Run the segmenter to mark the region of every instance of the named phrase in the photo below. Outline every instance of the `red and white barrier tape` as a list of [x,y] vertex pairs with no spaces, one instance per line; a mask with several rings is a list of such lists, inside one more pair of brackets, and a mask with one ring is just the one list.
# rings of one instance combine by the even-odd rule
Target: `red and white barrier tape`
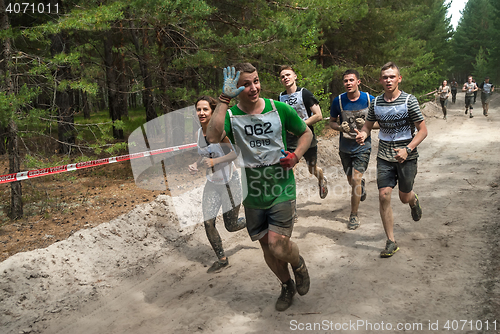
[[196,142],[195,143],[187,144],[173,147],[165,148],[143,152],[96,160],[77,163],[28,171],[4,175],[0,176],[0,184],[24,180],[32,178],[55,174],[70,171],[91,167],[130,160],[140,158],[186,149],[193,148],[197,146]]

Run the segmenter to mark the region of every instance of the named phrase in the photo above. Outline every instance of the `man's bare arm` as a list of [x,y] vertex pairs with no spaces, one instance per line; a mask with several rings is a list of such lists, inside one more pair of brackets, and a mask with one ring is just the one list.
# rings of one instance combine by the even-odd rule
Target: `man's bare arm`
[[212,115],[207,128],[206,135],[208,142],[212,143],[216,143],[221,142],[224,137],[226,136],[224,128],[226,112],[227,114],[228,104],[223,102],[219,102],[216,107]]
[[311,117],[310,117],[304,122],[309,126],[311,126],[318,122],[322,120],[323,118],[320,107],[317,103],[310,108],[310,109],[312,113]]

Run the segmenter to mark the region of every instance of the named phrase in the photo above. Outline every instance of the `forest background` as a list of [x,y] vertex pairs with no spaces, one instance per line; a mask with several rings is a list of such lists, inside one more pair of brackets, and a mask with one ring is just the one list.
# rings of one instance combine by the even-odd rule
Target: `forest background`
[[[139,126],[160,116],[193,104],[201,94],[218,96],[222,86],[222,68],[238,62],[250,62],[258,68],[264,97],[275,98],[283,88],[278,79],[278,68],[284,64],[293,65],[299,76],[299,84],[311,90],[319,99],[324,116],[329,116],[330,101],[343,91],[341,73],[348,68],[356,68],[362,76],[362,89],[376,96],[382,89],[378,82],[379,68],[389,60],[399,64],[403,76],[402,89],[417,96],[423,102],[428,92],[437,88],[444,79],[456,79],[460,86],[470,74],[481,81],[487,74],[495,84],[500,78],[500,68],[493,66],[500,62],[500,46],[493,42],[500,40],[500,2],[493,0],[468,0],[455,31],[450,24],[447,0],[251,0],[172,0],[66,1],[26,2],[0,0],[0,153],[8,162],[8,173],[88,160],[98,156],[127,152],[127,136]],[[3,212],[11,219],[18,219],[24,216],[23,205],[30,200],[23,193],[22,182],[9,183],[10,204],[4,203]]]

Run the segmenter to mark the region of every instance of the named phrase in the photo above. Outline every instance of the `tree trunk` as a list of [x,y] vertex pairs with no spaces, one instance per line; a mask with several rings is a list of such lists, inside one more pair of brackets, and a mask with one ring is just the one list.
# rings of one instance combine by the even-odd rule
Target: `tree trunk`
[[[118,73],[118,84],[119,90],[118,94],[119,98],[119,102],[118,104],[120,111],[120,115],[128,118],[128,105],[129,85],[129,81],[127,77],[125,62],[125,55],[123,51],[118,55],[117,63]],[[123,24],[124,23],[120,22],[120,39],[121,49],[122,51],[125,47],[123,28]]]
[[[8,139],[9,162],[9,173],[11,174],[20,172],[20,159],[18,143],[18,138],[17,134],[18,130],[17,125],[14,120],[10,120],[8,128],[8,133],[9,141]],[[11,219],[20,219],[23,215],[22,186],[21,181],[11,182],[11,196],[10,211],[9,215]]]
[[84,119],[90,119],[91,107],[91,103],[86,92],[82,92],[82,99],[83,111]]
[[[6,38],[1,42],[0,59],[0,77],[5,79],[5,81],[1,82],[1,91],[8,91],[9,87],[12,83],[10,77],[9,69],[10,47],[10,38]],[[7,124],[2,124],[4,126],[0,125],[0,155],[7,153],[7,148],[6,143],[8,139],[8,128]],[[7,30],[9,27],[9,23],[8,19],[7,12],[5,12],[5,5],[4,0],[0,0],[0,24],[2,30]]]
[[149,74],[148,63],[147,49],[148,43],[147,32],[145,29],[143,35],[143,40],[142,51],[141,51],[133,22],[130,21],[132,41],[135,47],[144,84],[143,99],[144,104],[146,111],[146,120],[147,122],[157,117],[156,111],[154,107],[153,92],[153,83],[152,78]]
[[169,97],[167,93],[167,89],[169,82],[166,71],[166,65],[168,61],[167,58],[167,52],[163,48],[163,37],[160,31],[156,31],[157,35],[161,37],[157,38],[156,37],[156,41],[158,46],[158,54],[161,55],[160,60],[160,70],[159,74],[160,92],[160,109],[163,115],[169,113],[172,109],[171,103]]
[[7,153],[7,144],[8,138],[7,134],[8,132],[8,128],[6,127],[0,126],[0,155],[3,155]]
[[80,112],[81,111],[80,100],[80,90],[71,90],[72,94],[72,103],[73,114],[76,114]]
[[[104,51],[106,71],[106,78],[108,91],[109,113],[111,118],[113,122],[116,120],[120,120],[121,118],[119,103],[118,89],[117,80],[117,71],[116,67],[114,63],[113,42],[112,32],[108,31],[104,40]],[[113,126],[113,137],[117,139],[124,139],[123,130],[118,129]]]
[[[75,135],[74,116],[71,106],[71,102],[72,98],[70,89],[63,90],[65,91],[56,90],[55,103],[58,113],[58,129],[59,151],[60,153],[69,154],[71,153],[72,147],[76,141]],[[51,52],[52,56],[65,52],[65,41],[62,33],[53,35],[51,39]],[[60,65],[55,76],[57,82],[70,79],[71,74],[69,65]]]
[[[17,125],[12,117],[6,125],[1,134],[2,137],[0,139],[5,151],[5,142],[7,142],[9,158],[9,173],[16,173],[20,172],[20,158],[17,133],[18,133]],[[1,63],[1,74],[5,81],[2,84],[2,89],[8,94],[14,94],[14,86],[11,75],[12,75],[11,58],[11,47],[10,40],[7,36],[3,41],[2,46]],[[11,195],[10,210],[9,214],[10,218],[15,219],[21,218],[23,215],[22,190],[22,186],[20,181],[10,183]],[[5,4],[4,0],[0,0],[0,28],[4,31],[9,30],[9,23],[6,11],[5,10]]]

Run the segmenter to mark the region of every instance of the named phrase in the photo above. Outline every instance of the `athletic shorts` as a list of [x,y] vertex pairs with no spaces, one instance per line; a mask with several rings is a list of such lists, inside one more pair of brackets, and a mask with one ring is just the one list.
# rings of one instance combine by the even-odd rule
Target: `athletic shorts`
[[465,105],[467,109],[473,102],[474,98],[474,97],[475,96],[470,95],[472,96],[465,96]]
[[[317,165],[317,146],[313,146],[315,147],[311,147],[304,153],[303,157],[305,158],[307,165],[312,167]],[[296,149],[290,149],[287,151],[292,152],[296,151],[294,150]]]
[[352,176],[352,171],[353,169],[361,173],[365,172],[368,166],[371,151],[371,147],[370,149],[357,153],[352,154],[339,151],[339,153],[344,171],[347,176]]
[[267,209],[255,209],[244,207],[247,226],[246,224],[247,230],[252,241],[256,241],[262,238],[270,231],[286,236],[291,237],[293,229],[293,218],[295,214],[296,206],[295,200],[292,200],[279,203]]
[[414,182],[417,172],[417,159],[408,160],[402,163],[396,162],[390,162],[377,157],[377,183],[378,189],[389,187],[394,188],[399,183],[399,190],[404,193],[410,193],[413,189]]
[[482,91],[481,96],[481,100],[483,104],[489,104],[491,96],[491,94],[483,93]]

